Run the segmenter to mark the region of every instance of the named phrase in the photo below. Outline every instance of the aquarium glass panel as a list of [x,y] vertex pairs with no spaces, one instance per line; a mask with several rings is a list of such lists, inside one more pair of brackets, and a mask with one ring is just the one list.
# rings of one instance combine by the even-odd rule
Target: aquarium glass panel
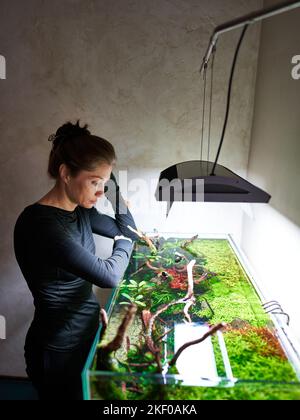
[[[150,244],[142,240],[136,244],[122,283],[113,293],[107,309],[109,318],[107,330],[98,332],[102,335],[101,342],[93,347],[83,375],[85,397],[91,399],[184,399],[300,399],[299,368],[299,355],[288,333],[287,316],[283,314],[272,315],[272,306],[264,306],[265,302],[241,256],[231,238],[212,239],[196,236],[177,237],[171,234],[151,238]],[[135,313],[124,332],[120,326],[133,306]],[[109,353],[102,350],[112,342],[118,349]],[[117,343],[121,333],[121,344]]]

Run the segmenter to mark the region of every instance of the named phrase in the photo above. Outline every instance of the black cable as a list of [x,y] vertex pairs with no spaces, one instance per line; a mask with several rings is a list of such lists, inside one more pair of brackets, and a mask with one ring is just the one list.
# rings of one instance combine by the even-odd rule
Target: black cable
[[227,99],[227,103],[225,119],[223,129],[219,146],[218,150],[214,164],[211,174],[211,176],[215,176],[215,171],[221,150],[223,143],[227,126],[230,107],[231,97],[232,86],[233,82],[233,78],[237,60],[238,54],[243,40],[246,32],[248,28],[249,24],[246,24],[244,27],[237,46],[234,57],[230,76],[228,92]]
[[216,44],[215,44],[212,51],[211,71],[211,78],[210,95],[210,99],[209,118],[209,125],[208,140],[207,159],[207,175],[208,175],[209,168],[208,170],[209,165],[210,151],[211,134],[211,130],[212,110],[213,90],[214,84],[213,86],[214,78],[214,65],[216,50]]
[[200,157],[200,161],[202,161],[203,148],[204,132],[205,115],[206,103],[206,89],[207,81],[206,77],[207,69],[207,64],[204,68],[204,76],[203,74],[204,80],[204,84],[203,101],[202,120],[202,131],[201,140]]

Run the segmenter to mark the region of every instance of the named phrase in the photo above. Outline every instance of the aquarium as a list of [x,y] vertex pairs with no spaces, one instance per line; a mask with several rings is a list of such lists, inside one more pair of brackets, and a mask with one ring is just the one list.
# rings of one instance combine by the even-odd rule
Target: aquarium
[[99,330],[82,375],[85,399],[118,400],[199,400],[203,399],[278,400],[287,399],[300,401],[300,352],[288,326],[288,315],[279,310],[277,303],[266,301],[256,282],[245,258],[230,236],[212,238],[199,235],[158,234],[154,236],[145,235],[135,245],[128,268],[120,285],[112,294],[103,317],[103,326]]

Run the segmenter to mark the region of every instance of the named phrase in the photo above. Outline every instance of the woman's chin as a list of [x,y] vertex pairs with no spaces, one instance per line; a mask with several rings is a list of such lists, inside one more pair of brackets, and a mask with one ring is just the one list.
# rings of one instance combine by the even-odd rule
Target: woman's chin
[[78,204],[82,207],[87,208],[91,208],[96,205],[96,202],[88,201]]

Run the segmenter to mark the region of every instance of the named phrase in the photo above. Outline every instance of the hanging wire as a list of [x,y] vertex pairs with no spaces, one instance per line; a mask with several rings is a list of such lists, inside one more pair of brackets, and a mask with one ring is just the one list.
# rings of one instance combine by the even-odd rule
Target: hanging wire
[[211,133],[211,129],[212,113],[213,90],[214,84],[213,86],[214,80],[214,65],[216,49],[216,44],[215,44],[212,51],[211,71],[211,77],[210,96],[209,116],[209,123],[208,140],[207,159],[207,173],[208,175],[210,155]]
[[206,93],[207,75],[207,63],[204,68],[203,78],[204,80],[204,87],[203,98],[203,102],[202,121],[202,125],[201,144],[201,148],[200,157],[200,161],[202,161],[203,151],[204,132],[205,124],[205,118],[206,100]]
[[219,145],[218,150],[214,164],[212,169],[211,176],[215,176],[215,171],[221,150],[223,143],[227,126],[230,107],[231,99],[231,94],[234,74],[237,60],[240,48],[246,32],[248,28],[249,24],[246,24],[244,27],[238,42],[235,52],[230,76],[228,92],[227,97],[227,102],[225,119],[222,132],[221,139]]

